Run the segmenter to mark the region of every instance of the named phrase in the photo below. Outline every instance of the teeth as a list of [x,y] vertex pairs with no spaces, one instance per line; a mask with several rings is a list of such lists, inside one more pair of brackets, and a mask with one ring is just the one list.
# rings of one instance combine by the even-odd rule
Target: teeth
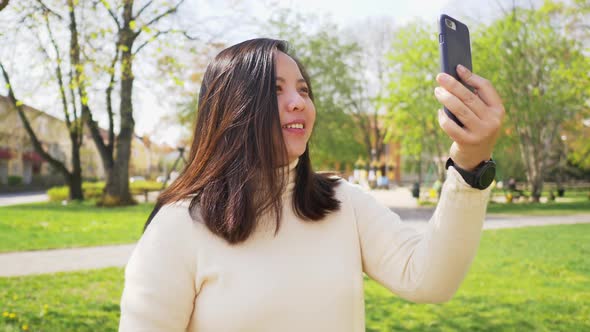
[[293,123],[295,124],[291,124],[284,126],[285,128],[296,129],[302,129],[304,128],[303,124],[299,123]]

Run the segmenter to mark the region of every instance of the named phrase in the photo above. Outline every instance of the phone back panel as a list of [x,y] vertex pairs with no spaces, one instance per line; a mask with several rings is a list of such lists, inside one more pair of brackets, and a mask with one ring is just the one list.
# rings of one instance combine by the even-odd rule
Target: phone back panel
[[[472,88],[461,81],[456,71],[456,67],[460,64],[472,71],[472,66],[470,40],[469,31],[466,25],[453,18],[443,14],[440,18],[439,23],[439,38],[441,61],[441,70],[446,73],[451,75],[461,82],[472,91]],[[453,29],[446,24],[446,18],[455,23],[455,29]]]

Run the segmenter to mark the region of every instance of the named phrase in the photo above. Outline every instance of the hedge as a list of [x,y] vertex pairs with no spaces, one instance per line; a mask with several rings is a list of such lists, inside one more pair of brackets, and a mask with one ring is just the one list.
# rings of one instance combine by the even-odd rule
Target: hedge
[[[100,199],[105,186],[104,180],[99,182],[83,182],[82,187],[85,199]],[[151,181],[136,181],[130,184],[130,189],[132,194],[135,195],[141,194],[147,191],[158,191],[162,189],[162,183]],[[69,186],[58,186],[50,188],[47,192],[50,201],[61,201],[69,199]]]

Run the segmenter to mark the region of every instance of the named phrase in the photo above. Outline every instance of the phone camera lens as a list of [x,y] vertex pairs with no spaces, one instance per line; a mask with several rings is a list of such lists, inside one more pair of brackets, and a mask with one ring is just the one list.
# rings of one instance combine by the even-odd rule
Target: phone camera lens
[[447,18],[445,18],[445,22],[446,26],[453,30],[456,30],[456,27],[455,22],[454,22],[451,20]]

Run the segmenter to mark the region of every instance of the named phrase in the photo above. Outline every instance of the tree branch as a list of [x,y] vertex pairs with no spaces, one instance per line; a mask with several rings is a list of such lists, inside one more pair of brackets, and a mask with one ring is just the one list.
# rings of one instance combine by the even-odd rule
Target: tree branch
[[110,71],[111,69],[111,75],[108,86],[106,92],[106,96],[107,110],[109,121],[109,138],[107,148],[109,153],[112,154],[114,143],[114,117],[112,103],[112,92],[114,88],[115,78],[116,73],[115,66],[119,58],[119,51],[117,47],[116,53],[111,62]]
[[[68,5],[70,12],[70,23],[69,27],[70,33],[70,64],[74,71],[70,70],[70,75],[76,75],[70,79],[71,81],[76,83],[81,105],[81,120],[80,125],[83,125],[84,119],[89,128],[94,141],[103,161],[108,160],[112,160],[112,155],[109,155],[99,130],[97,123],[93,119],[88,103],[86,90],[84,82],[81,78],[83,73],[83,66],[80,62],[80,49],[78,39],[78,34],[76,18],[74,10],[75,7],[74,0],[68,0]],[[73,85],[70,84],[72,96],[74,94]],[[108,9],[107,4],[102,0],[103,5]],[[83,130],[81,130],[79,135],[82,135]],[[72,104],[75,106],[75,100]],[[73,114],[77,114],[76,110]]]
[[[63,111],[65,116],[66,124],[69,130],[71,127],[71,121],[70,116],[67,105],[67,98],[65,93],[65,89],[63,81],[62,71],[61,64],[61,55],[56,41],[53,35],[49,21],[48,15],[45,15],[45,21],[47,30],[57,58],[56,61],[56,67],[55,71],[61,98],[62,100]],[[43,47],[41,42],[38,37],[39,43],[45,54],[47,59],[50,59],[49,55],[46,49]]]
[[[162,18],[177,11],[178,7],[186,0],[180,0],[175,6],[157,16],[148,22],[149,23],[144,24],[142,28],[144,27],[148,27],[157,22]],[[136,33],[138,35],[142,30],[143,29],[139,29]]]
[[150,0],[141,8],[140,9],[134,17],[134,19],[136,19],[141,16],[142,12],[148,8],[153,2],[153,0]]
[[118,29],[120,29],[122,28],[119,20],[117,17],[116,13],[114,13],[110,7],[110,6],[106,0],[101,0],[100,2],[102,3],[104,7],[107,11],[116,24]]
[[[185,37],[190,40],[193,41],[200,40],[198,39],[200,38],[191,36],[185,31],[182,32]],[[212,39],[213,41],[213,38]]]
[[10,0],[1,0],[0,3],[0,11],[2,10],[8,5],[9,1]]
[[141,49],[147,45],[148,44],[155,40],[160,36],[168,33],[175,32],[180,32],[176,30],[167,30],[165,31],[158,31],[154,36],[150,38],[139,46],[133,53],[135,55],[137,55]]
[[43,11],[49,13],[50,13],[55,16],[61,20],[63,20],[63,17],[58,13],[51,9],[46,5],[44,3],[42,0],[36,0],[40,5],[41,6]]

